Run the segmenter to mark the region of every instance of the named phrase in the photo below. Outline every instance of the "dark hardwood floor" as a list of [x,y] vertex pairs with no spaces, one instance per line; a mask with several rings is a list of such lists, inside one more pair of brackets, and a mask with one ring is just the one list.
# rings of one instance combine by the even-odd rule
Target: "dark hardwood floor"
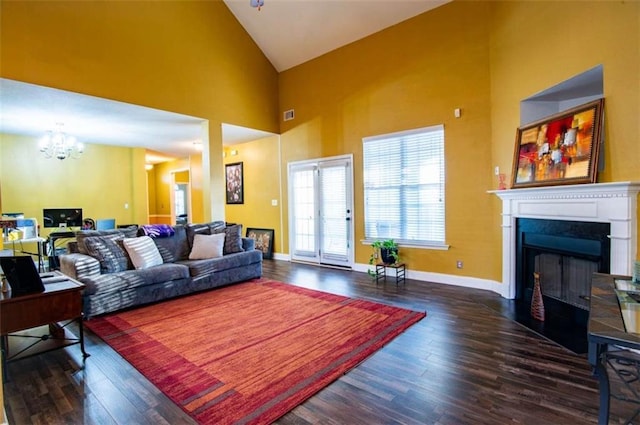
[[[377,286],[367,274],[271,260],[265,260],[263,276],[306,287],[428,312],[426,317],[351,371],[278,420],[281,425],[327,424],[597,424],[598,390],[585,355],[577,355],[508,318],[508,301],[491,292],[410,280],[398,287],[392,282]],[[9,380],[5,385],[5,405],[10,424],[193,424],[192,420],[100,339],[86,331],[86,349],[92,355],[83,362],[79,347],[73,346],[10,363],[8,367]],[[612,401],[611,424],[622,423],[631,413],[625,403]]]

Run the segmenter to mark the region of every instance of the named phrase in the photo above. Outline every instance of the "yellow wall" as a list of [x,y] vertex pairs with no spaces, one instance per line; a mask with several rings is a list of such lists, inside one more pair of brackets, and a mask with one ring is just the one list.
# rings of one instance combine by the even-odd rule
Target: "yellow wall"
[[192,216],[188,219],[191,223],[201,223],[205,222],[203,203],[204,196],[203,195],[203,160],[202,155],[194,155],[190,157],[190,168],[191,194],[190,192],[191,200],[191,212]]
[[[282,150],[283,166],[292,161],[354,153],[354,170],[356,263],[367,263],[371,249],[356,242],[364,238],[362,175],[362,137],[440,124],[445,125],[447,242],[451,247],[450,251],[442,251],[402,248],[402,256],[412,269],[461,275],[455,264],[458,259],[465,262],[464,274],[491,279],[495,250],[491,218],[493,213],[491,198],[484,192],[492,186],[491,165],[489,34],[490,6],[485,2],[464,3],[442,7],[282,73],[280,77],[281,110],[295,108],[296,120],[282,123]],[[454,118],[454,108],[462,108],[462,118]]]
[[[604,136],[604,151],[605,167],[598,177],[598,182],[640,181],[640,64],[640,2],[588,2],[501,2],[494,5],[492,17],[491,49],[492,163],[511,174],[514,143],[514,130],[519,124],[519,102],[523,99],[598,65],[603,64],[605,105]],[[494,229],[500,228],[499,203],[496,198],[494,202]],[[498,263],[494,267],[494,275],[498,275]]]
[[[153,196],[150,196],[149,203],[153,198],[153,205],[150,205],[150,210],[154,212],[150,214],[149,223],[160,224],[173,224],[171,220],[172,182],[179,183],[190,183],[190,175],[201,176],[201,155],[193,155],[188,158],[183,158],[158,164],[155,165],[148,175],[150,181],[149,186],[149,191],[153,190]],[[190,217],[189,222],[202,222],[202,186],[201,184],[192,184],[189,196],[191,200],[193,210],[197,212],[197,221]]]
[[175,177],[174,178],[176,183],[188,184],[190,181],[189,172],[188,170],[186,171],[176,172],[174,173]]
[[223,122],[274,132],[278,131],[277,94],[277,73],[222,1],[193,2],[189,1],[54,1],[43,2],[0,1],[0,73],[2,77],[195,116],[208,120],[208,153],[205,157],[208,162],[202,166],[202,217],[223,219],[224,209],[221,126]]
[[[226,204],[226,218],[228,222],[239,223],[243,225],[243,235],[248,227],[274,229],[274,252],[279,253],[286,251],[281,235],[281,216],[280,181],[279,146],[279,136],[273,136],[251,142],[234,145],[225,149],[226,155],[224,160],[225,164],[243,162],[244,190],[244,204]],[[234,156],[230,155],[230,150],[237,150],[238,154]],[[272,206],[272,200],[276,200],[278,205]]]
[[61,161],[55,158],[47,159],[39,152],[38,140],[34,138],[0,134],[1,155],[0,160],[0,179],[3,183],[2,192],[3,212],[22,212],[27,217],[35,217],[39,221],[41,228],[41,235],[46,235],[51,231],[42,227],[42,208],[83,208],[83,217],[96,219],[107,218],[115,218],[117,223],[146,223],[147,211],[147,194],[144,164],[144,148],[125,148],[93,144],[87,144],[84,152],[79,159],[66,159]]
[[[519,104],[521,100],[600,64],[604,66],[605,114],[605,169],[598,181],[640,180],[639,69],[640,2],[477,2],[455,1],[280,74],[280,110],[295,109],[296,120],[281,123],[283,168],[290,161],[354,152],[355,212],[363,211],[362,182],[362,137],[443,123],[445,127],[447,241],[452,247],[447,251],[402,248],[402,255],[412,269],[501,281],[501,205],[498,198],[485,192],[497,188],[494,165],[510,175],[515,130],[519,125]],[[369,247],[356,244],[356,262],[367,263]],[[364,238],[362,218],[355,220],[356,241]],[[464,270],[457,270],[454,263],[459,259],[464,261]],[[454,108],[462,108],[462,118],[454,119]]]
[[[149,217],[155,216],[157,214],[156,207],[157,202],[156,195],[157,191],[156,186],[156,166],[147,171],[147,195],[148,211]],[[151,223],[151,221],[148,222]]]

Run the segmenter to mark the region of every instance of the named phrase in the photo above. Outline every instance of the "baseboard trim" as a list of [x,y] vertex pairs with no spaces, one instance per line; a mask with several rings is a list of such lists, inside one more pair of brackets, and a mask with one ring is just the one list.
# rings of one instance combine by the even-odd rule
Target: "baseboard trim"
[[[472,277],[411,270],[408,266],[406,272],[406,277],[410,279],[427,282],[485,290],[493,292],[498,294],[504,298],[508,298],[508,288],[500,282]],[[355,263],[351,269],[353,271],[367,273],[371,266],[368,264],[361,264]],[[282,261],[291,261],[289,254],[275,253],[272,259]],[[320,264],[306,263],[307,264],[321,266]]]

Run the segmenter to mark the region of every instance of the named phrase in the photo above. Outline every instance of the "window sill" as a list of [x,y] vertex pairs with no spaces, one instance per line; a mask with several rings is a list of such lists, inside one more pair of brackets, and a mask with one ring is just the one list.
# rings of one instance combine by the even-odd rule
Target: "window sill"
[[[418,244],[420,243],[400,242],[396,242],[401,249],[402,247],[409,248],[421,249],[436,250],[449,250],[451,246],[447,244],[431,243],[424,243]],[[373,245],[371,244],[376,241],[373,240],[360,240],[361,244],[366,245]]]

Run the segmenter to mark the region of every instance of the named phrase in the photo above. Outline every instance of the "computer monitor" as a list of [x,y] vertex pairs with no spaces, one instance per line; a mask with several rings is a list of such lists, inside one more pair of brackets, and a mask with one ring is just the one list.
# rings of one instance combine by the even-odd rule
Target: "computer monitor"
[[29,256],[10,256],[0,257],[0,267],[10,284],[12,291],[12,296],[17,296],[41,292],[45,289],[41,278],[35,266],[33,259]]
[[114,219],[97,219],[96,222],[96,230],[108,230],[115,229],[116,227],[116,220]]
[[45,228],[74,227],[81,227],[83,223],[82,208],[57,208],[55,209],[43,209],[43,224]]

